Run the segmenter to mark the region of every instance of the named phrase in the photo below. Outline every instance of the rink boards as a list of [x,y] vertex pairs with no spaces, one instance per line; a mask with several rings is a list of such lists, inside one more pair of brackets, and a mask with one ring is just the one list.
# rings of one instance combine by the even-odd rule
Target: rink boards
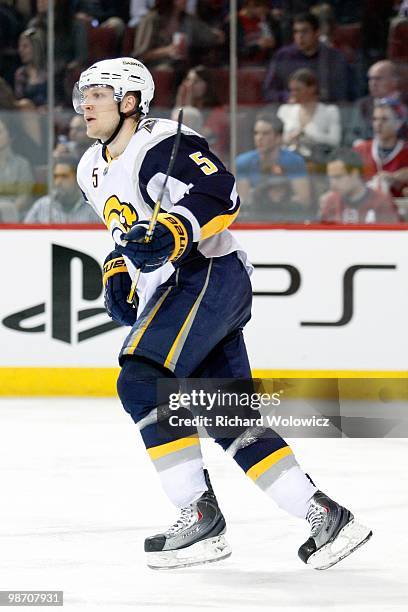
[[[235,233],[255,267],[252,279],[254,292],[253,318],[246,328],[246,339],[253,369],[256,375],[275,377],[380,377],[405,378],[408,372],[407,342],[408,338],[408,232],[400,229],[301,228],[288,229],[235,229]],[[104,312],[101,277],[101,266],[111,244],[108,232],[94,229],[54,229],[5,229],[0,233],[3,267],[0,312],[0,393],[4,395],[27,394],[109,395],[114,393],[117,366],[116,357],[128,329],[115,327]]]

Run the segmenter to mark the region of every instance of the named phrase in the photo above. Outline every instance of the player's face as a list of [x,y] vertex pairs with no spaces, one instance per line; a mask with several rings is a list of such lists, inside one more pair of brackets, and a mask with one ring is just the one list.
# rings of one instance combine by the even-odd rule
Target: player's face
[[84,100],[81,106],[83,110],[87,134],[91,138],[105,140],[112,134],[118,122],[118,109],[116,101],[114,100],[113,89],[109,87],[89,87],[84,90],[83,95]]
[[348,195],[353,187],[353,178],[351,174],[347,172],[345,165],[342,161],[338,160],[338,161],[329,162],[327,166],[327,173],[329,180],[331,189],[343,195]]
[[280,145],[280,136],[274,131],[272,127],[268,122],[264,121],[256,121],[254,129],[254,140],[255,146],[259,152],[264,153],[269,151]]

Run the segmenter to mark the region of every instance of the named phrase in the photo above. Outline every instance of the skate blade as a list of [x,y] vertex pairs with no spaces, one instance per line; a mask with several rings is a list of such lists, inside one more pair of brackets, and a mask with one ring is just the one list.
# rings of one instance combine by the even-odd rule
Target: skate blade
[[232,552],[230,547],[223,535],[220,535],[200,541],[186,548],[174,550],[147,553],[147,564],[149,568],[158,570],[165,569],[173,569],[187,567],[214,562],[224,559],[230,556]]
[[321,548],[309,557],[307,564],[315,569],[322,570],[328,569],[352,553],[358,548],[368,541],[372,535],[372,531],[366,527],[358,523],[353,519],[345,525],[334,540]]

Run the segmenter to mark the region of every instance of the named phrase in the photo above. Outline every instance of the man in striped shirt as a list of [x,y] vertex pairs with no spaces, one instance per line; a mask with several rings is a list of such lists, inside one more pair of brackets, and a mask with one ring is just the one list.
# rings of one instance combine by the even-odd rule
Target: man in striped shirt
[[84,200],[81,191],[78,187],[76,179],[76,174],[77,160],[72,157],[60,157],[55,159],[53,176],[54,180],[54,188],[51,195],[46,195],[35,201],[27,213],[24,219],[24,224],[63,224],[100,223],[100,220],[92,208],[87,205]]

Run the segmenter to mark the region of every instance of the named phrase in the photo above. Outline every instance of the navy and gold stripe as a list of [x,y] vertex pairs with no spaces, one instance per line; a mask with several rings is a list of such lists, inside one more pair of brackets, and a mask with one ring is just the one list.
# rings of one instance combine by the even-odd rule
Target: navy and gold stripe
[[201,228],[200,237],[201,240],[205,239],[213,235],[221,232],[228,228],[235,220],[239,213],[239,205],[232,213],[228,213],[217,216],[207,223]]
[[[217,157],[209,148],[204,138],[190,133],[181,135],[179,149],[170,175],[175,181],[179,190],[185,189],[183,197],[179,196],[173,203],[188,210],[197,222],[201,230],[200,239],[205,239],[226,229],[237,217],[240,205],[234,177]],[[174,141],[174,134],[160,141],[147,151],[140,168],[139,175],[139,183],[143,200],[152,207],[155,203],[153,198],[155,192],[151,188],[152,184],[158,184],[155,177],[166,174],[170,155]]]
[[287,446],[286,442],[275,432],[268,428],[262,435],[256,439],[256,443],[240,448],[234,455],[234,459],[246,473],[255,465],[259,463],[272,454],[282,448]]
[[[191,264],[187,270],[182,267],[178,269],[162,287],[158,289],[149,302],[124,344],[119,360],[128,355],[140,355],[158,363],[167,369],[179,375],[180,362],[181,356],[188,361],[182,367],[192,364],[193,359],[191,355],[192,345],[189,341],[193,326],[199,319],[198,328],[199,337],[202,331],[204,323],[201,318],[208,316],[208,311],[200,308],[210,289],[214,260],[197,257]],[[204,344],[195,347],[195,357],[201,363]]]
[[158,311],[165,300],[171,291],[173,287],[169,286],[163,294],[159,298],[151,309],[138,320],[136,329],[131,335],[123,352],[124,355],[130,355],[134,354],[135,350],[138,346],[144,334],[153,320]]
[[168,353],[163,366],[174,372],[179,356],[186,341],[190,330],[193,324],[202,300],[208,286],[213,262],[211,258],[209,265],[205,281],[202,289],[185,319]]
[[[254,443],[240,449],[234,453],[234,459],[245,472],[248,477],[252,480],[264,491],[285,472],[292,467],[298,465],[292,450],[279,435],[268,429],[263,435],[255,440]],[[233,441],[231,447],[235,446]]]
[[268,470],[274,465],[286,457],[293,454],[292,450],[289,446],[285,446],[273,452],[269,455],[263,459],[252,466],[246,473],[248,477],[255,481],[257,481]]

